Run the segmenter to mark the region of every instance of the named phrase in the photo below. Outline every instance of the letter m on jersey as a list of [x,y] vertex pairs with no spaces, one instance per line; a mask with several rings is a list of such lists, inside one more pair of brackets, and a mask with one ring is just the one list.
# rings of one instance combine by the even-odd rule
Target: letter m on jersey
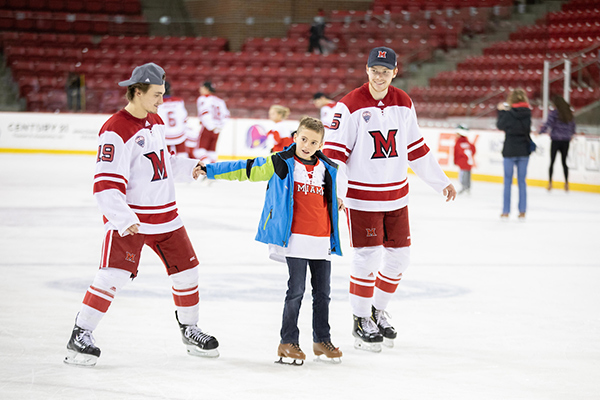
[[167,172],[164,157],[164,150],[160,149],[160,158],[155,152],[145,154],[143,155],[151,161],[154,172],[153,175],[152,182],[168,178],[167,177]]
[[397,129],[395,130],[389,130],[388,133],[387,138],[384,138],[383,134],[379,131],[369,131],[369,133],[372,137],[374,141],[374,151],[371,159],[389,158],[394,157],[398,157],[396,146],[396,140],[395,138],[398,131]]

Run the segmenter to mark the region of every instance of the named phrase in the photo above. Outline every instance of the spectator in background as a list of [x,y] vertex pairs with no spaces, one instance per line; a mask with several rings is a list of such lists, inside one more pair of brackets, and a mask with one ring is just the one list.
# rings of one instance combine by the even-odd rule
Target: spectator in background
[[325,33],[325,18],[323,10],[319,8],[319,14],[313,18],[313,22],[310,28],[309,44],[308,53],[313,53],[317,49],[320,55],[325,53],[322,46],[322,41],[326,40]]
[[508,218],[511,206],[511,191],[514,169],[516,166],[519,192],[519,200],[518,204],[519,214],[519,219],[524,220],[527,208],[526,177],[530,152],[531,111],[527,96],[523,89],[517,88],[510,92],[505,103],[499,103],[497,107],[498,111],[497,129],[505,131],[505,139],[502,152],[504,160],[504,186],[503,209],[501,216],[503,219]]
[[[194,158],[198,158],[204,163],[211,163],[217,161],[216,147],[219,135],[225,125],[230,118],[230,114],[225,102],[214,94],[216,91],[211,82],[207,81],[199,89],[200,95],[197,100],[198,117],[201,125],[200,129],[198,147],[193,152]],[[191,144],[186,144],[189,148]]]
[[269,120],[273,121],[275,124],[267,134],[267,147],[271,153],[280,152],[293,143],[292,134],[291,130],[285,126],[284,120],[287,119],[290,114],[290,108],[279,105],[272,105],[269,110],[268,115]]
[[575,132],[576,126],[573,113],[570,106],[562,96],[554,95],[551,100],[555,107],[550,113],[546,122],[540,129],[540,133],[544,133],[550,130],[551,146],[551,154],[549,172],[548,191],[552,189],[553,166],[556,158],[557,152],[561,152],[561,160],[563,168],[565,183],[564,187],[566,192],[569,190],[568,181],[568,174],[567,157],[571,140]]
[[164,122],[165,126],[165,135],[166,143],[171,154],[175,154],[183,156],[187,156],[188,154],[185,143],[186,139],[190,135],[190,130],[187,124],[188,113],[183,99],[171,95],[171,86],[169,82],[165,82],[165,93],[163,97],[163,104],[159,105],[158,110],[158,114]]
[[69,72],[67,79],[66,85],[67,99],[67,106],[70,111],[82,111],[81,94],[81,87],[82,81],[80,75],[75,73]]
[[458,125],[456,132],[456,142],[454,148],[454,164],[459,167],[459,180],[462,187],[458,194],[465,193],[470,193],[471,181],[471,170],[474,164],[474,159],[473,157],[476,151],[474,144],[470,143],[466,136],[467,128],[462,125]]
[[333,100],[328,97],[322,92],[318,92],[313,95],[313,103],[320,111],[320,119],[326,129],[326,133],[329,128],[333,119],[333,110],[337,103]]

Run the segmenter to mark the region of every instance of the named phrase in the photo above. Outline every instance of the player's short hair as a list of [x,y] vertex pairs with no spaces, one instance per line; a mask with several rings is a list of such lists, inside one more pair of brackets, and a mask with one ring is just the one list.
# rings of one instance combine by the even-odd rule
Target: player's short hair
[[520,88],[516,88],[510,92],[507,99],[507,103],[511,105],[517,103],[526,102],[524,103],[529,103],[529,101],[526,93],[525,90],[524,90]]
[[129,102],[132,102],[135,96],[136,90],[138,90],[143,94],[147,93],[150,87],[150,84],[146,83],[136,83],[127,87],[126,98]]
[[290,115],[290,111],[291,112],[289,108],[281,105],[276,105],[278,104],[270,106],[272,107],[269,108],[272,109],[278,114],[283,118],[281,119],[285,119]]
[[306,116],[300,120],[300,123],[296,132],[300,131],[301,128],[308,129],[316,132],[320,134],[322,140],[324,137],[324,132],[325,134],[323,123],[318,119],[312,117]]

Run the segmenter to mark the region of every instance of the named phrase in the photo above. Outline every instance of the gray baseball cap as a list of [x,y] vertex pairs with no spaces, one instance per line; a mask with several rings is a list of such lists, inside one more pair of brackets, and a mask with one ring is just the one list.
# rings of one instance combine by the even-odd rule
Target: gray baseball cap
[[385,47],[377,47],[372,49],[369,55],[367,66],[369,67],[378,66],[382,66],[392,70],[397,67],[397,60],[396,53],[391,48]]
[[120,86],[129,86],[138,83],[145,83],[158,85],[162,85],[165,83],[164,79],[165,73],[164,69],[156,64],[152,63],[149,63],[136,67],[133,71],[130,79],[122,81],[117,84]]

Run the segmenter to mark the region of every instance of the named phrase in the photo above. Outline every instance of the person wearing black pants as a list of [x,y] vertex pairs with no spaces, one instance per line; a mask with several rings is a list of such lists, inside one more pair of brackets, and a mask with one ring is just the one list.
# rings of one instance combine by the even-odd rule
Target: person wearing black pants
[[565,185],[565,191],[569,191],[568,180],[568,167],[566,161],[569,149],[570,141],[575,133],[576,126],[572,110],[570,106],[565,99],[555,94],[551,99],[556,109],[551,111],[545,124],[540,129],[540,133],[544,133],[550,130],[551,144],[551,157],[549,171],[548,191],[552,190],[553,167],[557,153],[560,151],[562,164],[564,173]]

